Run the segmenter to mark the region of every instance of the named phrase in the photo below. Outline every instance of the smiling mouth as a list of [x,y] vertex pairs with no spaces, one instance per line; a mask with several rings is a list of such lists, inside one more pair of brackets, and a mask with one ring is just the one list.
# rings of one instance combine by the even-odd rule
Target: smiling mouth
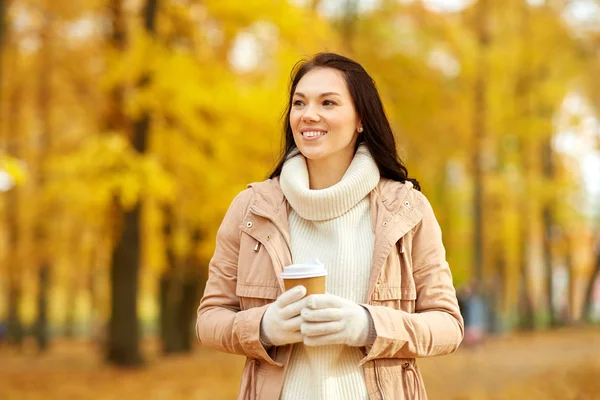
[[301,132],[301,135],[304,137],[312,137],[328,135],[326,134],[329,132],[325,131],[304,131],[306,132]]

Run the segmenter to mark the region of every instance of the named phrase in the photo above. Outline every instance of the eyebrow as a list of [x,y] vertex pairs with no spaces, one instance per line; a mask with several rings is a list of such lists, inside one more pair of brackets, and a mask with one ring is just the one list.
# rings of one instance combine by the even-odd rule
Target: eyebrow
[[[320,93],[319,97],[324,97],[333,95],[341,97],[341,96],[339,93],[335,92],[326,92],[321,94]],[[300,92],[295,92],[294,95],[295,95],[306,98],[306,95]]]

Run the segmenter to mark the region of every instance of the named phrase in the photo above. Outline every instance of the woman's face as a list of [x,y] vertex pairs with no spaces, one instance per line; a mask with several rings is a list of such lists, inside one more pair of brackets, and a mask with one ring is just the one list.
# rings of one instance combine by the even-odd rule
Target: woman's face
[[298,83],[292,99],[292,103],[289,117],[294,139],[297,147],[308,160],[321,161],[343,160],[347,162],[352,159],[358,135],[357,130],[361,125],[345,80],[339,71],[331,68],[315,68],[304,75]]

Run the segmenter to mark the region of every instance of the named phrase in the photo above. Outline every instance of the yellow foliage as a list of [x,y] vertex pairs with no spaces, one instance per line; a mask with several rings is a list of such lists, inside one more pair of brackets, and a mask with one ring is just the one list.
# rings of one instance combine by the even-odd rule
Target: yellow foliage
[[107,133],[106,135],[92,138],[80,149],[76,153],[54,158],[50,163],[50,169],[54,179],[50,182],[49,189],[56,197],[69,196],[72,206],[92,207],[96,209],[106,209],[115,195],[125,209],[130,209],[144,197],[152,197],[162,202],[174,201],[175,196],[174,185],[169,175],[153,155],[140,155],[132,149],[123,135],[115,133]]
[[[473,247],[473,166],[477,112],[476,101],[480,101],[485,139],[484,196],[486,271],[495,272],[497,258],[504,257],[507,293],[515,298],[523,247],[521,229],[532,218],[539,222],[541,208],[550,202],[558,225],[569,233],[590,220],[570,196],[582,192],[579,163],[566,154],[554,152],[556,176],[543,175],[541,147],[557,133],[553,119],[567,94],[585,81],[587,95],[597,99],[597,58],[568,30],[558,9],[547,6],[534,7],[517,0],[489,2],[490,40],[483,46],[477,35],[474,4],[459,13],[432,13],[419,2],[380,1],[376,11],[362,12],[351,18],[330,18],[302,2],[262,0],[217,0],[159,3],[156,35],[147,35],[140,16],[144,2],[123,2],[124,50],[110,47],[114,16],[105,1],[93,0],[72,4],[65,0],[27,3],[19,0],[10,3],[9,39],[3,49],[3,78],[1,112],[2,144],[18,150],[0,158],[0,168],[8,172],[23,191],[21,229],[28,232],[41,212],[63,216],[70,230],[93,228],[94,238],[103,243],[94,262],[107,266],[113,240],[122,222],[109,212],[115,199],[126,209],[143,204],[143,274],[156,274],[164,270],[167,239],[180,257],[195,254],[205,261],[212,255],[216,231],[231,200],[247,183],[264,179],[277,159],[281,137],[281,113],[286,105],[289,73],[296,62],[318,51],[338,51],[361,62],[377,83],[410,176],[419,179],[440,220],[456,283],[466,282],[471,274]],[[149,115],[148,145],[143,155],[134,150],[130,142],[134,124],[143,115]],[[169,240],[163,233],[165,203],[172,205],[179,225]],[[54,235],[49,248],[68,253],[68,234]],[[243,69],[233,63],[241,39],[247,40],[242,59],[251,65]],[[198,248],[192,248],[190,234],[199,228],[203,237]],[[46,38],[38,31],[52,15],[52,30]],[[573,118],[570,128],[583,125],[583,118]],[[484,98],[475,96],[480,77]],[[49,82],[49,93],[41,91],[44,82]],[[55,255],[58,264],[63,265],[62,254]],[[114,89],[123,96],[116,103]]]
[[15,185],[19,186],[23,185],[28,182],[29,175],[26,164],[23,161],[7,155],[0,155],[0,169],[6,172],[14,181]]

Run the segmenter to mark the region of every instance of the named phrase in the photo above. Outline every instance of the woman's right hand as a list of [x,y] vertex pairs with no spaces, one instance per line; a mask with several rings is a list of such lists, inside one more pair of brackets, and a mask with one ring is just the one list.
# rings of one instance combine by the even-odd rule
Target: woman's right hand
[[268,307],[261,320],[260,339],[266,347],[271,346],[279,346],[287,344],[302,342],[303,337],[300,331],[300,327],[303,321],[300,315],[302,309],[306,307],[306,288],[303,286],[297,286],[283,293]]

